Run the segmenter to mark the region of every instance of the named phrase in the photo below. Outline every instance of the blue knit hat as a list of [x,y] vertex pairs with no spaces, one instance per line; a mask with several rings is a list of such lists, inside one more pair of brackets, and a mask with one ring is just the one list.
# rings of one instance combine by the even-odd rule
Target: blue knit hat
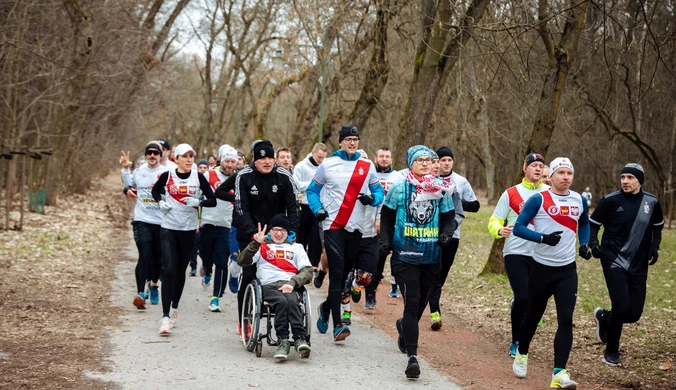
[[413,161],[421,157],[428,157],[433,158],[433,151],[426,146],[422,145],[417,145],[408,149],[407,154],[407,164],[409,168],[411,168]]

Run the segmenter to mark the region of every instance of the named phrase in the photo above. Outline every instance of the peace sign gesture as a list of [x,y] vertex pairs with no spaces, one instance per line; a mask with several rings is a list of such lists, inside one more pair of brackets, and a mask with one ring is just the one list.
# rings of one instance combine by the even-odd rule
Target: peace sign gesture
[[253,235],[253,239],[260,244],[262,244],[265,240],[267,227],[267,223],[261,230],[261,225],[262,224],[258,223],[258,231],[257,233]]
[[130,155],[130,151],[128,151],[127,150],[126,155],[124,151],[121,151],[121,156],[119,160],[120,165],[125,169],[127,169],[131,166]]

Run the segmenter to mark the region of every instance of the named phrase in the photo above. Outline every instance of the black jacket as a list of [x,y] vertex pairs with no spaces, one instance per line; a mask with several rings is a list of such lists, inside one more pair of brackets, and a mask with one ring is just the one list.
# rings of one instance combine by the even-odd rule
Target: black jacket
[[262,227],[268,223],[273,216],[280,213],[286,214],[290,223],[291,231],[297,231],[299,227],[299,219],[298,190],[290,173],[285,169],[275,166],[269,174],[260,174],[252,164],[238,171],[235,181],[235,207],[233,215],[233,224],[237,229],[237,240],[250,240],[252,236],[258,232],[258,225],[259,221]]

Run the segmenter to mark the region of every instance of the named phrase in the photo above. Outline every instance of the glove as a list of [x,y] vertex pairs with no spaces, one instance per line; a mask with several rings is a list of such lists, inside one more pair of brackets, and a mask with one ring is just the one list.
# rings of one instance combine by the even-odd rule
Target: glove
[[602,256],[603,252],[601,246],[597,244],[591,246],[591,252],[593,257],[596,258],[600,259]]
[[192,207],[199,207],[200,205],[200,200],[196,198],[192,197],[186,197],[182,199],[182,200],[185,205]]
[[442,235],[438,238],[437,245],[441,247],[442,249],[447,247],[451,240],[451,236],[443,235]]
[[563,231],[555,231],[555,232],[548,234],[544,234],[541,238],[541,239],[540,243],[545,244],[551,246],[555,246],[560,242]]
[[647,264],[651,265],[655,264],[658,260],[658,252],[659,248],[657,246],[653,245],[652,245],[649,251],[649,255],[648,260],[649,258],[649,263]]
[[158,204],[161,211],[165,212],[165,213],[172,209],[172,206],[165,201],[164,200],[160,200]]
[[328,214],[325,209],[320,209],[315,215],[318,222],[324,221],[328,216]]
[[578,252],[579,256],[587,260],[591,259],[592,255],[591,248],[590,250],[589,244],[582,244],[579,246],[579,250]]
[[374,195],[368,194],[360,193],[358,198],[361,203],[366,206],[371,205],[372,203],[375,199]]
[[389,255],[390,254],[390,250],[389,245],[385,244],[381,244],[380,247],[380,253],[381,257],[385,257]]

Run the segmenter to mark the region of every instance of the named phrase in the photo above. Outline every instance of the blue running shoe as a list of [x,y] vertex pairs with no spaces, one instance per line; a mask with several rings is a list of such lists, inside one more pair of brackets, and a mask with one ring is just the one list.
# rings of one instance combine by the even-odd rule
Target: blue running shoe
[[342,325],[344,326],[334,328],[333,332],[334,336],[334,341],[342,341],[346,338],[351,334],[350,330],[348,326]]
[[158,286],[152,286],[149,282],[150,298],[150,304],[155,305],[159,304],[159,290]]
[[221,310],[219,304],[219,298],[217,297],[213,297],[209,305],[209,310],[212,312],[221,312]]
[[317,327],[318,331],[322,334],[326,333],[328,329],[328,318],[325,319],[325,314],[322,310],[322,306],[321,303],[318,307],[318,314]]
[[389,296],[393,298],[397,298],[399,297],[398,286],[396,283],[392,283],[391,286],[389,294]]
[[238,277],[231,277],[230,279],[229,277],[229,282],[228,284],[231,291],[234,294],[238,293],[239,286],[239,282]]
[[211,282],[212,276],[208,275],[205,275],[202,280],[202,288],[206,290],[209,286]]
[[511,344],[510,347],[510,357],[515,358],[516,356],[517,351],[518,349],[519,343],[518,341],[516,342]]

